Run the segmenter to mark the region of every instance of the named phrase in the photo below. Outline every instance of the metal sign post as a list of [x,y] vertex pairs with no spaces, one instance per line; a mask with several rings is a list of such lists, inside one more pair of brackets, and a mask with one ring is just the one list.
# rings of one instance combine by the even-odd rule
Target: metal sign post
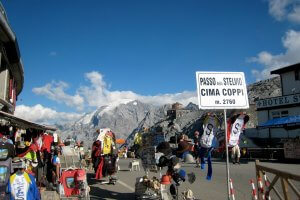
[[230,176],[229,161],[228,143],[227,132],[227,124],[226,109],[224,109],[224,120],[225,136],[225,140],[226,156],[226,172],[227,182],[227,186],[228,200],[230,200],[230,182],[229,184]]
[[209,110],[224,109],[224,119],[225,137],[226,159],[226,169],[227,191],[227,196],[229,200],[230,200],[230,177],[228,147],[227,128],[227,124],[226,109],[245,109],[249,108],[249,104],[245,79],[243,72],[203,72],[196,72],[196,73],[198,100],[199,109],[203,110],[207,109]]

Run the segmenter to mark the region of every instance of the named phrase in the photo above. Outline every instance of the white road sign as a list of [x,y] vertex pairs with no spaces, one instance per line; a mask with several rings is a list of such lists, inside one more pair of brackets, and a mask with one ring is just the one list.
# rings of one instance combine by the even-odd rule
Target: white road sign
[[245,109],[249,108],[248,98],[246,84],[244,74],[243,72],[204,72],[200,71],[196,72],[197,88],[199,108],[202,109]]

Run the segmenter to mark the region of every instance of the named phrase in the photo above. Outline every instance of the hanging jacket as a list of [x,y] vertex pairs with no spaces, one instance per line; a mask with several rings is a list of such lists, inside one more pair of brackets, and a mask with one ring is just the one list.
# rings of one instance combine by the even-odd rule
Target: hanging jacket
[[142,134],[140,133],[136,133],[136,135],[134,137],[134,144],[142,145]]
[[220,126],[220,124],[216,116],[211,115],[207,115],[204,120],[203,125],[203,132],[200,138],[200,143],[201,147],[208,148],[212,147],[215,137],[216,134],[219,126]]
[[247,115],[241,114],[237,114],[239,115],[235,115],[227,120],[227,132],[228,144],[231,148],[232,147],[239,144],[239,139],[240,135],[244,129],[246,124],[249,120],[249,116]]
[[105,135],[103,142],[103,152],[102,152],[104,155],[109,154],[111,154],[112,150],[112,137],[111,137],[107,135]]
[[43,136],[43,144],[41,149],[42,151],[47,150],[48,153],[52,152],[51,151],[51,145],[52,143],[54,138],[53,137],[53,136],[45,134]]
[[22,198],[25,200],[40,200],[40,196],[35,180],[33,176],[25,172],[22,173],[24,174],[18,175],[15,173],[10,176],[9,182],[7,188],[7,192],[8,192],[10,196],[10,200],[13,200]]

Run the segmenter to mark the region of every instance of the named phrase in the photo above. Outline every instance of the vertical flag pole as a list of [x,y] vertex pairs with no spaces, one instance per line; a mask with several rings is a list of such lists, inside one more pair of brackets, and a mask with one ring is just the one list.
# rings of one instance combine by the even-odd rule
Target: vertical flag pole
[[226,178],[227,182],[227,188],[228,200],[230,200],[230,185],[229,181],[230,177],[229,168],[229,160],[228,145],[227,130],[227,124],[226,109],[224,109],[224,124],[225,128],[224,126],[225,130],[225,140],[226,156],[226,170],[227,180]]

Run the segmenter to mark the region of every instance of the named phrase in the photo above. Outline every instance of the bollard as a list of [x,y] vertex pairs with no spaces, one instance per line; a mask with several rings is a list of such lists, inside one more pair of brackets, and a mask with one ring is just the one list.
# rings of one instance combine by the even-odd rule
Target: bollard
[[250,182],[252,189],[252,199],[257,200],[258,199],[257,196],[255,186],[253,179],[251,179]]
[[265,194],[265,196],[266,200],[271,200],[271,195],[270,197],[269,189],[270,183],[267,178],[266,173],[264,173],[264,180],[266,189]]
[[258,190],[262,197],[262,200],[265,200],[264,188],[263,187],[262,178],[260,177],[258,177]]
[[230,194],[232,198],[232,200],[235,200],[234,192],[232,179],[229,180],[230,184]]

